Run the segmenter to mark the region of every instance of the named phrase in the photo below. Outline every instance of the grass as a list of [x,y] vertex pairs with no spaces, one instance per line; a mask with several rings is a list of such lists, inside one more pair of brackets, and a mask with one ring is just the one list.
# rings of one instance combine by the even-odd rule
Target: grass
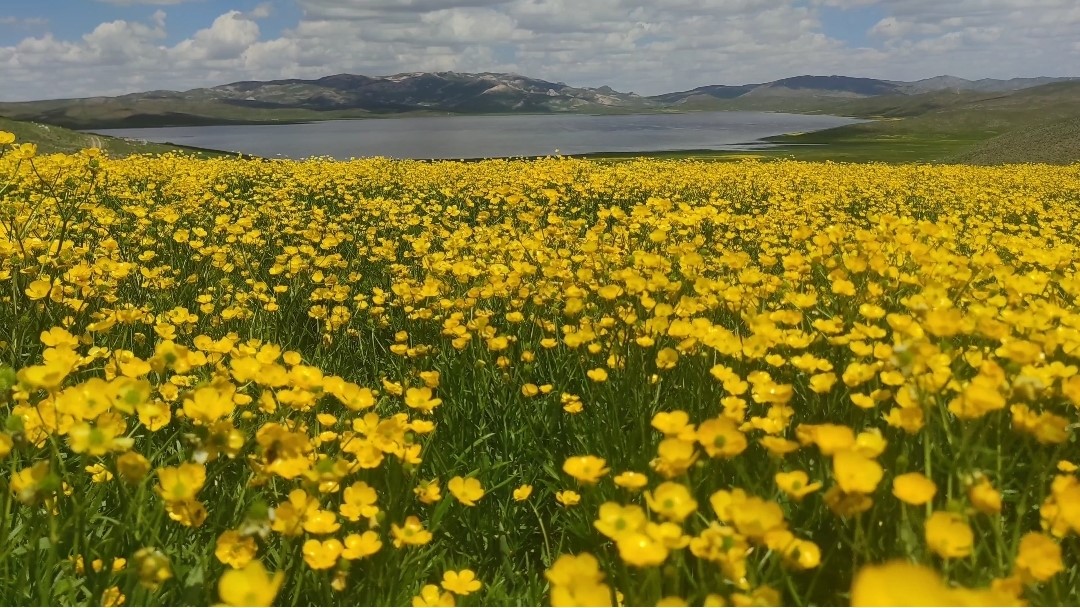
[[1072,162],[1080,162],[1080,117],[1063,120],[1056,120],[1045,124],[1012,131],[983,141],[976,145],[961,151],[949,160],[953,162],[990,165],[1009,163],[1036,162],[1066,164]]

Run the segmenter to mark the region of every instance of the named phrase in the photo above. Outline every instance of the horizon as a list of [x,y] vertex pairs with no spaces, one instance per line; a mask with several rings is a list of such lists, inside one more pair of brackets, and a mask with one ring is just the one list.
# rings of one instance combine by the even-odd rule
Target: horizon
[[346,0],[111,0],[38,2],[11,0],[0,10],[0,60],[6,84],[0,102],[124,95],[153,90],[182,91],[244,81],[313,79],[341,73],[388,76],[420,72],[511,73],[577,87],[602,87],[649,96],[706,86],[765,83],[803,75],[832,75],[909,82],[949,75],[969,80],[1074,76],[1060,71],[1080,60],[1080,43],[1073,40],[1080,26],[1080,8],[1068,0],[961,0],[949,3],[916,0],[742,0],[738,2],[671,0],[599,0],[571,8],[568,0],[371,0],[362,5]]
[[322,79],[340,76],[358,76],[375,79],[388,79],[401,76],[417,76],[425,74],[452,74],[464,76],[512,76],[578,88],[600,89],[606,87],[611,88],[615,93],[639,96],[645,98],[688,92],[698,89],[715,86],[759,86],[799,78],[844,78],[878,80],[884,82],[909,84],[945,78],[953,78],[970,82],[993,81],[1005,81],[1025,79],[1041,79],[1046,78],[1080,80],[1080,76],[1020,76],[1009,78],[966,78],[948,74],[943,74],[912,80],[901,80],[839,74],[797,74],[767,81],[736,83],[711,83],[684,89],[665,91],[649,95],[644,95],[634,91],[621,90],[603,83],[595,84],[572,84],[559,80],[551,80],[514,72],[470,71],[443,70],[434,72],[410,71],[378,75],[343,72],[315,76],[308,78],[279,78],[263,80],[244,79],[185,89],[175,89],[163,88],[129,91],[108,95],[91,95],[84,97],[59,97],[12,101],[11,102],[0,100],[1,103],[41,102],[80,99],[107,98],[158,92],[181,93],[201,89],[208,89],[252,82],[272,82],[295,81],[315,82]]

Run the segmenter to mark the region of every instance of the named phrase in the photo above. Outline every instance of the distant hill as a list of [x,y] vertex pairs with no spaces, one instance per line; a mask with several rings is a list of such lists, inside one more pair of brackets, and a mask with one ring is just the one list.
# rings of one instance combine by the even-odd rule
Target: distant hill
[[513,74],[490,73],[418,72],[381,77],[341,74],[310,80],[245,81],[185,91],[153,91],[116,96],[0,104],[0,115],[23,122],[13,124],[27,132],[24,140],[41,142],[43,151],[68,151],[94,145],[116,150],[136,151],[141,144],[63,130],[58,127],[85,130],[124,127],[281,123],[348,118],[490,113],[629,113],[746,110],[842,115],[876,120],[819,132],[773,138],[775,142],[787,144],[842,144],[859,149],[896,150],[895,154],[878,154],[879,158],[942,160],[967,158],[974,162],[995,162],[999,159],[1068,162],[1079,159],[1075,151],[1075,120],[1080,118],[1080,78],[1032,78],[968,80],[948,75],[910,82],[840,76],[798,76],[765,83],[734,85],[718,84],[647,97],[603,87],[579,87]]
[[750,97],[773,96],[787,97],[808,95],[822,97],[867,97],[896,94],[900,92],[900,87],[893,83],[875,79],[840,76],[800,76],[780,80],[755,87],[744,95]]
[[1053,78],[1049,77],[1033,78],[1017,78],[1005,80],[993,79],[968,80],[952,76],[940,76],[912,82],[895,82],[899,89],[905,92],[914,94],[944,90],[987,92],[1002,92],[1013,91],[1066,81],[1077,80],[1076,78]]
[[0,115],[82,129],[97,128],[286,122],[340,118],[359,118],[408,113],[598,112],[638,111],[652,109],[657,105],[636,95],[617,92],[608,87],[580,88],[512,74],[439,72],[435,73],[412,73],[383,77],[342,74],[311,80],[246,81],[180,92],[156,91],[118,96],[11,103],[0,103]]
[[[538,113],[560,112],[617,113],[710,110],[748,110],[845,113],[861,116],[875,114],[861,109],[860,100],[873,100],[867,107],[907,107],[919,111],[956,100],[955,95],[1009,92],[1067,80],[1059,78],[1027,78],[971,81],[946,75],[909,83],[835,75],[827,76],[804,75],[758,84],[702,86],[691,90],[644,97],[603,87],[579,87],[513,74],[492,73],[418,72],[381,77],[341,74],[311,80],[297,79],[240,82],[185,91],[153,91],[116,96],[9,103],[0,103],[0,116],[79,129],[227,124],[255,124],[350,118],[369,118],[403,114]],[[897,115],[887,109],[879,115]]]

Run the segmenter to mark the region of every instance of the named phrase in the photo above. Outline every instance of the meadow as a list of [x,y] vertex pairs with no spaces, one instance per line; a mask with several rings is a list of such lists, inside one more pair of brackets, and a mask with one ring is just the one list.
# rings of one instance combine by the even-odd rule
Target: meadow
[[666,160],[607,163],[562,158],[458,162],[201,159],[175,154],[109,159],[97,150],[46,156],[0,132],[0,603],[14,605],[473,605],[1080,604],[1080,304],[1080,165],[996,167]]

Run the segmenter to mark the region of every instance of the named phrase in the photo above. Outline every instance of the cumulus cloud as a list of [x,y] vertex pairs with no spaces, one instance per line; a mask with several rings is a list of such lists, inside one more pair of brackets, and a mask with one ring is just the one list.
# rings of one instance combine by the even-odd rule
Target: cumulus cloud
[[[65,40],[46,33],[0,48],[6,79],[19,85],[0,91],[8,99],[109,94],[153,88],[183,89],[247,79],[315,77],[344,72],[378,75],[417,71],[507,71],[592,87],[607,84],[621,90],[649,94],[709,84],[761,82],[801,74],[836,74],[910,80],[948,73],[969,78],[1062,75],[1080,59],[1075,33],[1080,30],[1080,3],[1069,0],[670,0],[275,0],[246,11],[224,10],[213,20],[189,32],[175,32],[161,10],[146,22],[123,20],[94,25],[81,37]],[[829,14],[850,10],[880,12],[881,20],[849,38],[870,41],[856,45],[826,33]],[[301,18],[269,36],[259,25],[287,1],[296,2]],[[118,4],[175,4],[185,0],[98,0]],[[185,39],[167,46],[178,34]]]

